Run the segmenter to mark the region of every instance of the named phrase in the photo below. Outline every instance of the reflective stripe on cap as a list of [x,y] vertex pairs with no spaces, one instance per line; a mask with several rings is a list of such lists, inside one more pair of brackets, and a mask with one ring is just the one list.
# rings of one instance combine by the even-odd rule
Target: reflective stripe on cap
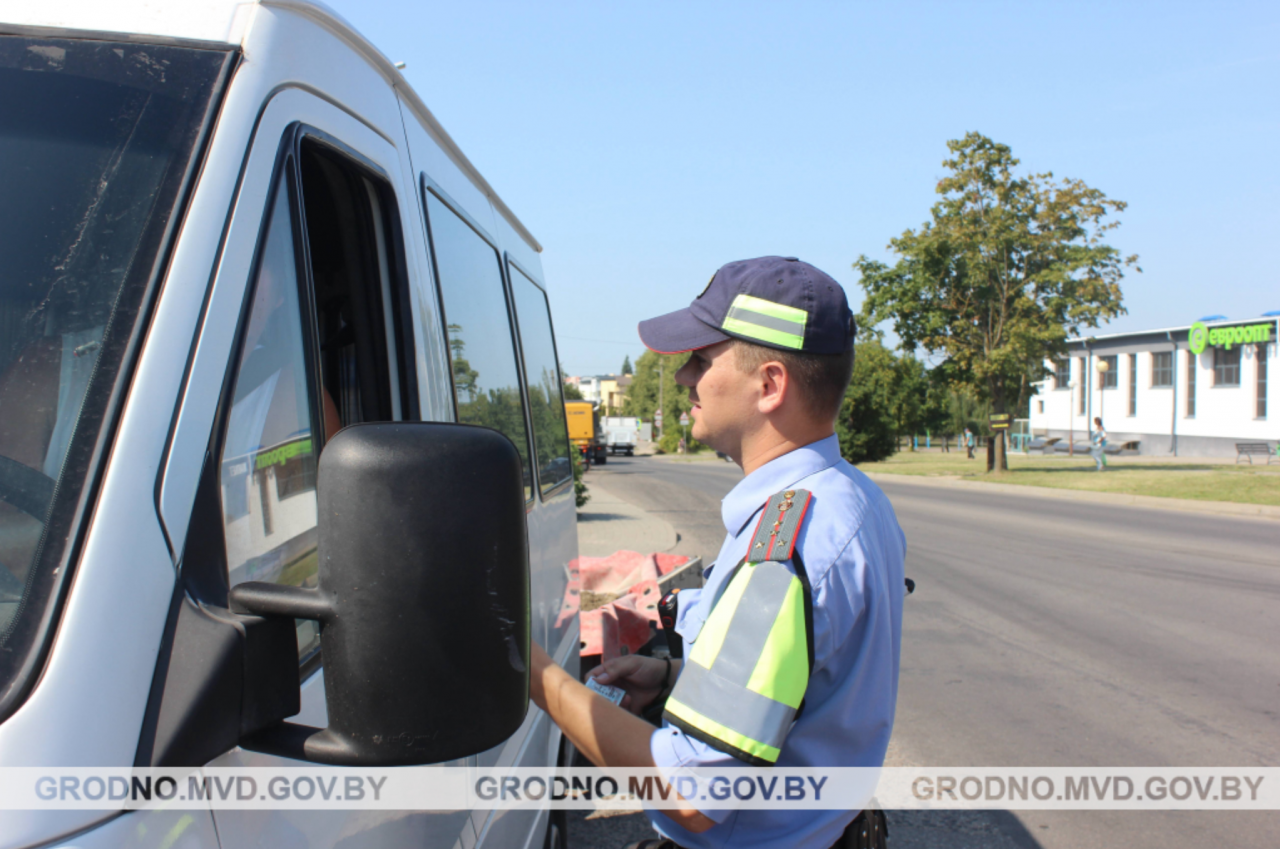
[[738,294],[734,299],[721,326],[722,330],[738,335],[799,350],[803,348],[808,315],[804,310],[744,294]]

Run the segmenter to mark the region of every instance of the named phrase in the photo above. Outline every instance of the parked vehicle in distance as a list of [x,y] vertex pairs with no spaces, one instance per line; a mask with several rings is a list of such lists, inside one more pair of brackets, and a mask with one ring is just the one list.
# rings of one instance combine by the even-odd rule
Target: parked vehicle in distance
[[639,417],[621,416],[606,416],[601,420],[608,452],[615,455],[621,453],[632,457],[639,440],[640,422]]
[[[575,499],[559,367],[538,243],[442,128],[391,61],[327,7],[304,0],[204,0],[198,3],[48,1],[0,7],[0,414],[0,767],[306,767],[310,762],[381,766],[427,763],[554,769],[565,750],[559,729],[527,701],[530,639],[576,673],[579,653],[577,616],[560,616],[577,547]],[[539,810],[222,809],[0,811],[0,847],[451,847],[563,847],[562,816]]]
[[566,416],[570,441],[582,455],[585,463],[603,464],[607,462],[608,450],[603,434],[597,409],[593,403],[588,401],[567,401],[565,405]]

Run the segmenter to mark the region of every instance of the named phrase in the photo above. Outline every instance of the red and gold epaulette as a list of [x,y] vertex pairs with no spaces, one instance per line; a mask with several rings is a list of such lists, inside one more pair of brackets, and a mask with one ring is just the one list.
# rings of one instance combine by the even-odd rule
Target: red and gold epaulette
[[811,500],[811,492],[801,489],[793,489],[773,495],[766,504],[746,556],[747,562],[786,561],[792,558],[797,536]]

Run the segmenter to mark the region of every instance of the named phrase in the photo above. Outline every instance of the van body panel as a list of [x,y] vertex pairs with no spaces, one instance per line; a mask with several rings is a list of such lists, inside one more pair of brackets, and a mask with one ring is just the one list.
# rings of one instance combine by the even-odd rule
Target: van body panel
[[405,104],[401,101],[402,131],[405,142],[404,156],[411,185],[406,187],[417,213],[411,218],[405,218],[406,230],[415,226],[417,238],[407,239],[421,269],[421,276],[415,280],[413,290],[416,308],[415,323],[421,330],[421,345],[416,353],[420,375],[434,375],[437,379],[420,383],[420,402],[423,419],[437,421],[456,421],[456,413],[450,380],[450,363],[441,315],[440,298],[429,254],[424,201],[419,189],[417,176],[422,170],[415,160],[426,156],[427,148],[434,147],[434,143],[413,117],[405,112]]
[[[133,763],[175,579],[172,560],[154,511],[145,507],[154,500],[154,483],[164,439],[156,421],[169,418],[151,413],[172,404],[152,389],[168,380],[150,380],[156,361],[165,359],[165,352],[149,346],[144,351],[117,434],[112,458],[105,475],[72,586],[61,613],[61,622],[41,679],[22,706],[0,726],[0,766],[119,766]],[[0,815],[0,846],[21,846],[47,840],[112,815],[103,811],[7,811]],[[167,370],[159,363],[162,379]]]
[[[226,90],[136,365],[75,577],[42,678],[24,704],[0,728],[0,766],[116,766],[134,763],[200,476],[231,364],[283,139],[296,123],[313,127],[350,147],[385,175],[396,200],[403,240],[421,419],[455,420],[450,360],[427,236],[421,177],[426,175],[487,232],[504,264],[510,257],[544,290],[539,245],[471,165],[387,60],[326,8],[288,0],[265,3],[125,4],[122,8],[66,0],[3,12],[20,25],[128,32],[131,38],[189,38],[243,44],[241,62]],[[547,812],[230,811],[117,813],[98,811],[8,812],[0,816],[0,849],[48,842],[78,832],[77,846],[114,845],[277,846],[400,845],[453,847],[541,845]],[[577,556],[576,514],[571,483],[542,494],[535,480],[528,513],[533,636],[573,673],[578,668],[578,618],[564,613],[570,562]],[[519,730],[500,746],[459,763],[554,766],[562,735],[545,714],[532,706]],[[302,682],[300,723],[327,725],[322,668]],[[210,762],[214,765],[301,765],[295,762],[235,748]]]
[[[364,154],[394,175],[399,170],[394,148],[350,115],[301,88],[278,89],[261,114],[234,209],[192,362],[189,379],[176,421],[168,461],[160,488],[161,513],[176,555],[180,557],[223,383],[225,379],[263,223],[280,147],[287,129],[297,122],[310,125],[369,152]],[[415,210],[405,208],[402,189],[395,183],[402,218]]]
[[444,192],[452,204],[461,208],[484,232],[486,236],[496,241],[496,232],[493,209],[486,196],[459,171],[443,150],[436,145],[424,128],[410,119],[406,124],[406,132],[409,142],[410,157],[416,173],[424,174]]
[[[430,849],[470,849],[476,844],[469,811],[437,812],[362,810],[305,811],[301,810],[226,810],[213,812],[222,847],[260,847],[278,849],[283,846],[316,849],[321,847],[408,846]],[[328,721],[324,698],[323,669],[306,680],[302,688],[302,711],[292,721],[316,727],[325,727]],[[236,748],[210,763],[216,767],[257,766],[302,767],[304,763]]]
[[217,832],[210,812],[206,810],[160,810],[156,809],[115,815],[110,821],[70,838],[49,844],[49,849],[168,849],[173,846],[182,849],[220,849]]

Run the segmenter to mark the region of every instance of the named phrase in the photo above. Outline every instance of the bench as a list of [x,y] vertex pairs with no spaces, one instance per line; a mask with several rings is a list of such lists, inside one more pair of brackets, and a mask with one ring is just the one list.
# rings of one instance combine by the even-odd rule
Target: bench
[[1236,443],[1237,455],[1236,461],[1237,465],[1241,457],[1246,457],[1252,466],[1252,456],[1266,456],[1269,466],[1275,453],[1269,444],[1265,442],[1258,443]]

